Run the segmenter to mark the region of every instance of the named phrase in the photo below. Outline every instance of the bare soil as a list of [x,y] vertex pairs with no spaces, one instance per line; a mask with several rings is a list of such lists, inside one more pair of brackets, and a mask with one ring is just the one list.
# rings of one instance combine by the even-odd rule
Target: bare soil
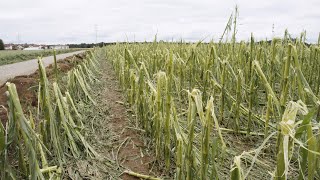
[[[37,105],[37,94],[38,86],[39,72],[37,69],[35,72],[29,75],[27,75],[17,76],[12,79],[10,79],[6,82],[10,82],[15,84],[16,86],[20,101],[23,107],[33,106],[36,107]],[[63,60],[57,62],[58,67],[60,74],[63,74],[67,72],[80,62],[81,62],[85,55],[84,53],[70,57],[66,58]],[[7,90],[5,83],[0,86],[0,119],[4,126],[7,119],[7,113],[6,108],[8,107],[7,104],[7,97],[5,93]],[[47,67],[46,68],[47,78],[52,79],[54,71],[54,68],[52,64]],[[29,108],[24,108],[25,110]]]
[[[110,124],[106,124],[106,126],[110,126],[110,130],[119,135],[116,140],[118,145],[116,149],[120,151],[117,157],[117,161],[124,167],[127,169],[140,174],[155,176],[160,174],[153,166],[153,164],[156,160],[154,155],[152,151],[150,151],[146,145],[146,141],[144,141],[141,132],[138,128],[133,128],[133,123],[129,122],[135,118],[130,112],[132,111],[126,107],[126,101],[120,89],[119,91],[119,83],[113,70],[110,62],[104,62],[103,68],[103,76],[101,80],[106,82],[105,87],[102,93],[102,97],[108,104],[109,108],[110,120]],[[135,177],[124,174],[120,178],[127,180],[136,179],[140,179]]]

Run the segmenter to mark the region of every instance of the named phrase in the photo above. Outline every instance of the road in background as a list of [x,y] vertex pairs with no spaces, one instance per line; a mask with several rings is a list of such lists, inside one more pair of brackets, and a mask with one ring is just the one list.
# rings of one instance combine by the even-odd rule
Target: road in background
[[[37,59],[34,59],[30,60],[17,63],[0,66],[0,85],[1,85],[7,81],[8,79],[13,78],[16,76],[24,75],[28,75],[31,74],[38,69],[38,66]],[[61,54],[57,55],[57,61],[61,60],[67,57],[77,54],[85,52],[83,49],[82,51],[78,51],[69,53]],[[45,67],[53,63],[54,62],[54,58],[53,56],[49,56],[47,57],[43,57],[42,60]]]

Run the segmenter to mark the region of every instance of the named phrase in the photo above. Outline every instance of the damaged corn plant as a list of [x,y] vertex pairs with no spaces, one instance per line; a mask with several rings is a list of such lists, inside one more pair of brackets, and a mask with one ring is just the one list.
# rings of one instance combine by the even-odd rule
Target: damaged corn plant
[[81,113],[79,113],[77,106],[80,102],[95,105],[95,101],[91,96],[92,91],[91,87],[97,81],[97,75],[100,73],[98,69],[98,60],[96,57],[96,50],[86,52],[86,57],[79,64],[68,73],[67,79],[63,82],[58,77],[58,69],[56,59],[54,65],[55,70],[54,79],[49,81],[46,71],[41,59],[38,60],[39,69],[38,105],[37,110],[33,111],[25,111],[21,105],[15,84],[7,83],[7,92],[8,106],[7,110],[8,114],[8,120],[5,125],[0,124],[0,179],[62,179],[65,166],[67,159],[71,157],[76,159],[82,156],[87,156],[91,158],[100,158],[100,156],[86,140],[83,134],[84,130],[83,119]]
[[[275,179],[279,180],[294,179],[320,179],[320,61],[320,41],[316,44],[306,44],[306,32],[301,33],[300,37],[293,39],[287,30],[283,37],[275,38],[270,41],[256,41],[252,33],[249,42],[235,40],[237,11],[230,19],[225,31],[219,42],[214,41],[193,43],[177,42],[157,42],[156,37],[153,43],[128,43],[111,45],[105,47],[107,59],[113,67],[119,79],[120,84],[127,97],[128,103],[136,114],[136,126],[145,130],[145,136],[151,139],[159,165],[165,169],[168,174],[175,174],[169,178],[181,179],[230,179],[234,180],[253,179]],[[231,41],[224,35],[233,32]]]

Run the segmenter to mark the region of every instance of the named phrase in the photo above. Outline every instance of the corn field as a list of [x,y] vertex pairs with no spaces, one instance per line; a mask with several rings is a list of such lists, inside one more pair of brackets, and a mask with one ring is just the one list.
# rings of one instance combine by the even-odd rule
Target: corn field
[[[96,76],[100,73],[97,67],[98,66],[97,51],[95,50],[88,53],[85,59],[68,73],[66,84],[58,78],[57,63],[55,59],[55,77],[52,84],[48,79],[45,68],[42,63],[41,58],[38,59],[39,71],[38,105],[36,112],[31,111],[28,113],[25,112],[20,102],[15,84],[7,83],[7,90],[6,94],[8,98],[8,120],[4,126],[0,122],[0,179],[30,179],[34,180],[39,179],[61,179],[67,157],[79,158],[79,156],[85,154],[92,158],[99,158],[103,159],[91,146],[83,136],[83,124],[80,112],[78,112],[76,103],[96,104],[91,97],[92,85],[97,81]],[[60,89],[59,84],[65,86]]]
[[[128,102],[135,113],[137,125],[145,129],[145,136],[152,139],[157,159],[164,162],[167,172],[174,172],[173,179],[230,179],[234,180],[253,179],[306,179],[311,180],[320,179],[320,50],[319,43],[310,46],[305,43],[306,33],[302,33],[300,38],[292,40],[287,30],[282,38],[275,38],[271,41],[262,41],[256,42],[252,34],[249,42],[235,42],[235,32],[231,41],[221,42],[175,43],[162,42],[144,43],[134,43],[118,44],[105,47],[107,58],[112,64]],[[230,27],[226,27],[226,31],[230,31]],[[229,24],[233,20],[230,16]]]

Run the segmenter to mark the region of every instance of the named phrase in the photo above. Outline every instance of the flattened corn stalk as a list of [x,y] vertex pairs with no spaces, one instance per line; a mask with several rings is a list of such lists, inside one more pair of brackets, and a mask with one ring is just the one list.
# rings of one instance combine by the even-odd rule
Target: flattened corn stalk
[[[62,175],[62,169],[65,162],[65,153],[70,149],[75,158],[79,157],[81,153],[81,149],[84,148],[86,153],[93,158],[102,158],[91,146],[86,140],[79,130],[83,127],[82,116],[78,111],[76,102],[81,101],[83,96],[87,97],[91,103],[96,104],[90,95],[91,91],[91,85],[98,80],[96,75],[101,73],[98,69],[98,60],[96,57],[96,52],[91,51],[84,61],[68,73],[68,86],[64,97],[57,82],[53,83],[53,95],[52,88],[46,74],[46,70],[42,63],[41,59],[38,60],[40,81],[39,83],[37,120],[38,118],[40,124],[36,125],[32,114],[27,118],[19,100],[18,94],[14,84],[7,83],[8,109],[8,121],[5,127],[0,123],[0,175],[1,179],[47,179],[61,179]],[[19,155],[17,159],[19,163],[18,169],[11,166],[14,157],[8,157],[9,147],[15,144],[17,145],[15,149]],[[57,81],[58,77],[58,68],[55,60],[54,80]],[[50,163],[57,164],[53,166],[49,166]]]
[[[292,100],[296,101],[300,99],[306,104],[309,109],[319,110],[319,78],[309,71],[320,73],[320,66],[315,66],[315,62],[319,62],[319,45],[305,46],[303,39],[293,43],[287,30],[283,39],[277,38],[273,39],[271,44],[264,42],[256,43],[252,37],[250,43],[242,42],[238,43],[233,39],[233,43],[213,43],[203,44],[199,41],[197,44],[156,42],[149,44],[117,44],[105,47],[107,60],[111,62],[130,103],[134,107],[138,122],[146,131],[146,135],[151,136],[154,141],[157,158],[165,160],[167,166],[176,167],[175,179],[182,179],[231,178],[235,179],[256,178],[261,176],[270,177],[270,172],[274,171],[273,177],[277,179],[288,179],[298,174],[309,179],[317,177],[316,170],[320,163],[318,143],[316,141],[320,139],[319,135],[315,135],[315,131],[319,128],[319,121],[316,113],[310,114],[308,124],[303,115],[297,116],[296,124],[291,131],[299,130],[299,136],[289,141],[282,135],[281,122],[287,116],[285,109]],[[276,165],[266,165],[248,153],[241,156],[234,151],[239,147],[232,147],[232,142],[223,138],[231,133],[240,137],[245,133],[249,136],[263,137],[269,141],[278,149],[276,158],[271,159]],[[291,169],[287,168],[294,165],[288,160],[287,151],[284,147],[294,148],[299,147],[304,153],[292,152],[290,156],[296,159],[303,158],[298,167]],[[225,152],[236,157],[227,159],[234,164],[229,169],[216,159],[223,158],[223,153],[217,152]],[[253,162],[254,168],[250,168],[251,172],[247,173],[243,161],[248,159]],[[277,144],[274,138],[268,138],[275,133],[279,136]],[[213,102],[213,109],[204,109],[205,102],[209,106]],[[220,170],[228,169],[229,175],[225,174]],[[207,116],[210,111],[213,116]]]

